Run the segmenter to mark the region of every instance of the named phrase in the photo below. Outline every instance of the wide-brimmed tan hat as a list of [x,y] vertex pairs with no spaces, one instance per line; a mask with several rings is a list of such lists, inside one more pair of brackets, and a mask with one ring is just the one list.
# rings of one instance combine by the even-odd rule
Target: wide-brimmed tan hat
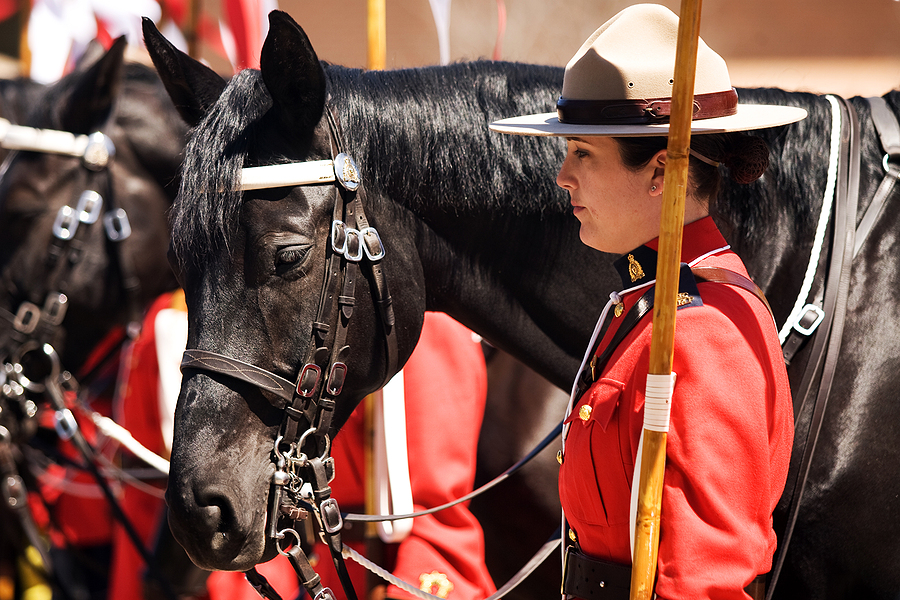
[[[625,9],[604,24],[588,38],[566,67],[561,95],[557,103],[557,112],[514,117],[491,123],[491,130],[510,134],[548,136],[664,136],[668,134],[679,17],[666,7],[653,4],[638,4]],[[699,39],[694,92],[693,134],[745,131],[787,124],[804,119],[808,114],[800,107],[739,104],[724,59]]]

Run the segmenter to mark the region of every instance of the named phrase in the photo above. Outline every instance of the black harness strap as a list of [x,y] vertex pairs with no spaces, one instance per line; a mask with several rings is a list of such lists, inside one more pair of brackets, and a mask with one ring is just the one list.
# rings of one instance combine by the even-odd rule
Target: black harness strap
[[871,116],[885,154],[884,161],[885,175],[863,217],[857,228],[853,255],[857,255],[883,209],[887,199],[891,195],[900,176],[900,126],[895,115],[883,97],[866,98],[871,110]]
[[818,436],[820,432],[839,356],[848,295],[854,247],[855,223],[858,202],[860,161],[859,128],[856,112],[850,103],[840,97],[840,105],[846,127],[841,134],[841,147],[834,219],[834,240],[824,299],[825,320],[818,328],[810,358],[798,392],[799,405],[795,402],[795,421],[804,408],[811,394],[812,384],[817,374],[821,372],[809,428],[803,447],[797,477],[789,505],[787,523],[778,548],[777,557],[770,575],[767,599],[771,599],[786,557],[788,548],[796,523]]

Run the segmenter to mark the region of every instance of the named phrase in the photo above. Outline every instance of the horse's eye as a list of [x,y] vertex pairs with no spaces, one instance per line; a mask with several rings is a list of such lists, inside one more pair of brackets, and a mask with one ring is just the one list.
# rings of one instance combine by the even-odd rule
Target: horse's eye
[[309,246],[289,246],[281,249],[277,251],[275,259],[275,268],[280,272],[297,266],[305,260],[309,250]]

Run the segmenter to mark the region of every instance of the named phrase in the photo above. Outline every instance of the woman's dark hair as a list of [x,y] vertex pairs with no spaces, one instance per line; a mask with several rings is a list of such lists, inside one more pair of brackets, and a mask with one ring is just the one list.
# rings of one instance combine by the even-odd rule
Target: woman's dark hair
[[[726,167],[730,178],[738,183],[749,184],[762,176],[768,166],[769,158],[769,150],[765,141],[758,137],[741,133],[725,133],[696,135],[691,137],[691,151]],[[628,168],[636,170],[646,166],[658,151],[666,148],[668,139],[664,137],[621,137],[615,139],[618,144],[619,152],[624,164]],[[714,201],[717,196],[721,181],[720,169],[692,155],[689,164],[689,180],[696,196]]]

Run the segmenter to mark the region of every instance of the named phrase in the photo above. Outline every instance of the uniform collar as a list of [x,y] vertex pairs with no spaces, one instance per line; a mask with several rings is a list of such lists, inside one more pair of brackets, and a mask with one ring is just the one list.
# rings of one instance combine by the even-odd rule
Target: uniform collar
[[[642,285],[652,281],[656,278],[659,239],[657,238],[624,255],[614,262],[614,266],[622,279],[623,288],[629,288]],[[683,227],[681,262],[688,263],[714,249],[723,247],[727,244],[711,217],[705,217]]]

